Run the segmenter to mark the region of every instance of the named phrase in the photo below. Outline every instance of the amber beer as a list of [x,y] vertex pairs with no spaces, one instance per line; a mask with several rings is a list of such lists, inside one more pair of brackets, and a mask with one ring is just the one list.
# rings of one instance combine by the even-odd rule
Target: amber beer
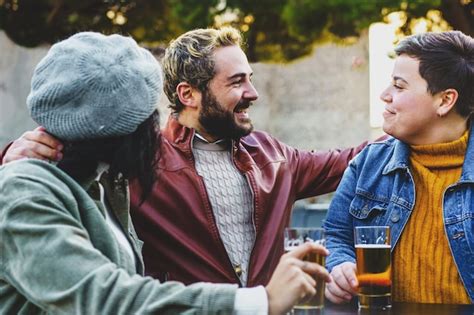
[[[296,309],[307,309],[322,308],[324,305],[324,301],[325,281],[316,279],[316,294],[310,298],[310,299],[299,304],[294,307]],[[325,267],[325,259],[326,257],[317,253],[310,253],[303,258],[303,260],[313,262],[318,264]]]
[[380,308],[389,307],[391,304],[391,270],[390,245],[384,244],[356,244],[357,274],[357,278],[359,282],[359,306],[362,308]]
[[[287,228],[285,231],[285,252],[289,252],[305,242],[312,242],[324,246],[325,242],[324,229],[320,228]],[[324,307],[324,301],[325,281],[316,278],[316,294],[310,298],[299,303],[294,307],[295,315],[297,310],[305,311],[320,309]],[[326,257],[318,253],[311,252],[304,257],[303,260],[319,264],[319,265],[324,266]]]
[[[324,301],[325,281],[316,279],[316,294],[309,299],[295,306],[294,305],[294,309],[318,309],[324,307]],[[317,253],[311,253],[307,255],[302,260],[312,262],[322,265],[320,266],[325,266],[325,259],[326,257]],[[289,247],[285,248],[285,252],[288,252],[297,247]]]

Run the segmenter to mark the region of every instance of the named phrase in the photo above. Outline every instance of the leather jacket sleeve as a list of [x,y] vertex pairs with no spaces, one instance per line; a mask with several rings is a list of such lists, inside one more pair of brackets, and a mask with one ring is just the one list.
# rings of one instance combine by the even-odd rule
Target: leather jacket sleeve
[[367,141],[356,147],[341,150],[337,149],[325,151],[301,151],[294,149],[286,148],[294,151],[289,153],[290,165],[294,165],[294,185],[296,189],[296,198],[300,199],[323,194],[335,191],[349,163],[368,143]]

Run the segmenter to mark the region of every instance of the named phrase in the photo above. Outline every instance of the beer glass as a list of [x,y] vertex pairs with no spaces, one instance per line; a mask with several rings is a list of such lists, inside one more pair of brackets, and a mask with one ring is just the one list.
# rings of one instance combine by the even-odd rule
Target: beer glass
[[[285,252],[288,252],[305,242],[311,242],[325,246],[325,233],[323,228],[286,228],[284,236],[284,246]],[[314,310],[323,308],[324,302],[325,281],[317,279],[316,290],[316,294],[308,300],[305,301],[295,306],[293,310]],[[318,253],[310,253],[303,258],[303,260],[313,262],[325,267],[325,256],[321,255]]]
[[389,226],[360,226],[355,228],[354,232],[356,255],[357,277],[359,284],[358,292],[359,300],[359,308],[365,309],[370,308],[386,309],[391,307],[391,257],[390,230]]

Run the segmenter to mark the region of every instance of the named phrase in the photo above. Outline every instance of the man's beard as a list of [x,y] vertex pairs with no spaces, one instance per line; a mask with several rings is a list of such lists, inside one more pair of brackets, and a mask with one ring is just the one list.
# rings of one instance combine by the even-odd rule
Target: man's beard
[[[202,103],[202,109],[199,116],[199,122],[205,131],[210,135],[219,139],[232,139],[237,140],[251,133],[253,129],[253,125],[250,123],[250,119],[247,120],[251,127],[245,127],[237,124],[234,116],[234,112],[226,110],[218,102],[214,95],[212,95],[208,88],[203,92]],[[251,105],[250,101],[241,100],[235,108],[237,109],[242,108],[247,108]]]

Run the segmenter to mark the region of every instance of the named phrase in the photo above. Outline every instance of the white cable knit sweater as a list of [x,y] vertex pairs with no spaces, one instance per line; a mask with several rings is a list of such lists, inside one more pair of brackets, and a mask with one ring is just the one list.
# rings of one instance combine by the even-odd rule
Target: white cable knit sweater
[[238,171],[231,159],[231,154],[229,144],[225,142],[209,143],[195,136],[193,144],[193,149],[195,160],[196,169],[199,175],[203,177],[205,185],[210,201],[220,236],[223,242],[230,260],[234,266],[234,270],[241,269],[240,279],[243,286],[246,286],[248,266],[251,252],[255,241],[255,231],[253,221],[253,200],[251,191],[249,185],[245,176]]

